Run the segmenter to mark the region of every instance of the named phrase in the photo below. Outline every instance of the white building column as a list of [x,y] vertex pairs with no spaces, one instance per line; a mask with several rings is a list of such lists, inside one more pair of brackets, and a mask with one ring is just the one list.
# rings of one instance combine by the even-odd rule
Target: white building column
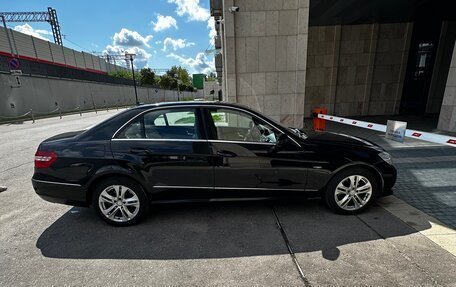
[[443,101],[441,106],[438,125],[438,129],[445,131],[456,132],[456,50],[454,46],[453,53],[446,84]]

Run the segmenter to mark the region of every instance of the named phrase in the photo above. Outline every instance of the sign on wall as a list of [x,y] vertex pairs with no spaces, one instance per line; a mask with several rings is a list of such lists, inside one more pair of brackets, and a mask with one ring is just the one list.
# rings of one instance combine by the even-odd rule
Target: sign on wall
[[19,59],[15,58],[9,58],[8,61],[8,66],[10,70],[11,75],[16,76],[18,76],[22,75],[22,70],[20,70],[20,64]]
[[407,128],[407,122],[389,120],[387,122],[386,132],[385,137],[392,140],[403,143],[405,137],[405,133]]
[[11,71],[12,70],[19,70],[20,68],[20,64],[19,59],[15,58],[9,58],[8,61],[8,65]]
[[22,75],[22,70],[10,70],[11,75],[15,76],[19,76]]

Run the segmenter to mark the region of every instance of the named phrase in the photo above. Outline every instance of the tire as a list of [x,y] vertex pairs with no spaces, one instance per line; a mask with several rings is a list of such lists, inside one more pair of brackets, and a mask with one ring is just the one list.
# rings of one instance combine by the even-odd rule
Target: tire
[[134,225],[141,221],[148,214],[149,203],[146,195],[140,184],[130,179],[122,177],[117,178],[109,178],[101,182],[97,185],[92,198],[92,203],[99,217],[108,223],[115,226],[129,226]]
[[[373,173],[366,169],[361,167],[356,167],[343,170],[336,174],[329,182],[326,188],[324,196],[325,202],[328,207],[335,212],[341,214],[346,214],[351,215],[360,213],[366,209],[375,199],[378,193],[379,185]],[[357,188],[355,188],[355,184],[357,181]]]

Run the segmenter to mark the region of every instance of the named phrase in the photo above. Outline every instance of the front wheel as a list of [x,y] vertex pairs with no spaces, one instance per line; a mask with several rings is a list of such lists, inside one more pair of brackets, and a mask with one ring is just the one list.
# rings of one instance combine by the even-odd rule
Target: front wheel
[[363,168],[351,168],[340,172],[331,179],[326,188],[325,197],[326,204],[334,211],[341,214],[356,214],[362,212],[375,198],[378,191],[378,184],[373,174],[369,171]]
[[147,198],[141,186],[136,182],[126,178],[113,178],[102,181],[96,188],[93,198],[93,205],[96,210],[98,215],[109,224],[117,226],[125,226],[134,225],[144,218],[147,213],[148,207],[148,203]]

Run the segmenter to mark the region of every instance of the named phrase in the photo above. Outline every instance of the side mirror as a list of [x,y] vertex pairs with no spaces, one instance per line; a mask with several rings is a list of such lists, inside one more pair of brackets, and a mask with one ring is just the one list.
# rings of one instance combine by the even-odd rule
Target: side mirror
[[284,145],[289,142],[289,138],[286,134],[282,133],[283,134],[280,134],[276,142],[276,146],[279,146],[280,147]]
[[287,144],[288,144],[290,140],[288,136],[285,134],[283,133],[279,135],[275,144],[270,150],[271,154],[272,153],[279,151],[282,148]]

